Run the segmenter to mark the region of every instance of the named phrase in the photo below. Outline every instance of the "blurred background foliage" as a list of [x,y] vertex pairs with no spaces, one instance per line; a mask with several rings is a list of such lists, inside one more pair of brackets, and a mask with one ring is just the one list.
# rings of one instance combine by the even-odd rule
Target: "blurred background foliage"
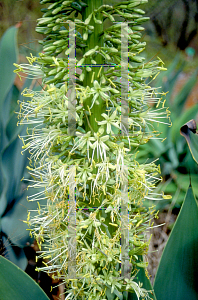
[[22,21],[19,31],[18,37],[19,53],[22,55],[26,55],[30,53],[30,50],[34,54],[36,54],[40,48],[38,45],[38,40],[41,36],[35,32],[36,22],[37,18],[42,17],[41,7],[38,0],[0,0],[0,38],[6,30],[11,26],[13,26]]
[[197,37],[198,7],[198,0],[164,0],[162,1],[150,0],[148,4],[144,5],[144,9],[146,14],[150,16],[150,22],[147,23],[147,33],[152,37],[156,35],[163,46],[174,45],[177,49],[184,50],[191,45],[191,46],[195,46],[197,51]]
[[[180,134],[180,127],[191,119],[196,119],[198,112],[198,104],[196,99],[191,100],[193,88],[196,88],[197,78],[197,69],[193,73],[185,74],[184,71],[187,61],[183,60],[181,53],[178,52],[174,59],[169,66],[167,71],[160,74],[152,84],[155,86],[160,86],[162,91],[167,95],[163,96],[166,100],[165,104],[170,112],[171,125],[163,124],[164,120],[162,119],[162,123],[153,123],[154,130],[158,130],[161,133],[158,139],[151,139],[147,145],[141,146],[139,148],[138,158],[142,163],[146,158],[149,162],[156,158],[156,163],[160,164],[163,181],[158,187],[163,192],[172,196],[172,201],[168,200],[159,201],[156,208],[162,210],[169,204],[171,203],[173,207],[171,208],[180,208],[189,185],[189,174],[191,174],[191,179],[193,183],[198,181],[197,166],[194,162],[184,138]],[[198,196],[198,190],[195,184],[195,195]],[[184,76],[186,80],[182,80]],[[176,87],[179,83],[180,87]]]

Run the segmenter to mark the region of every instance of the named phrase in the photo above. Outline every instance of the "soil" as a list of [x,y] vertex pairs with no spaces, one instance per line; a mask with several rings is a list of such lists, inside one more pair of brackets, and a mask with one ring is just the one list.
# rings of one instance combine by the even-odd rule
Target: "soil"
[[173,214],[172,210],[165,210],[159,213],[159,218],[153,220],[154,224],[152,229],[150,229],[150,234],[149,232],[148,236],[152,235],[152,236],[147,257],[149,263],[148,268],[148,272],[150,276],[151,283],[153,284],[154,280],[163,250],[165,246],[169,236],[172,227],[178,215],[174,214]]

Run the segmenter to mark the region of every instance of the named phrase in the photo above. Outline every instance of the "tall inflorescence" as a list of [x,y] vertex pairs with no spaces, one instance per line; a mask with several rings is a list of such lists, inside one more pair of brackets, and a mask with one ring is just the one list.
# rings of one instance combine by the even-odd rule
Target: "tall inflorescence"
[[[149,243],[145,238],[145,234],[151,225],[151,219],[154,213],[153,207],[146,209],[144,205],[145,198],[155,200],[161,197],[154,190],[160,168],[153,163],[139,164],[136,160],[138,147],[154,137],[153,122],[166,122],[167,112],[164,108],[158,91],[150,86],[150,81],[163,69],[163,63],[159,60],[145,63],[140,53],[145,49],[145,42],[142,42],[141,23],[147,20],[142,10],[136,7],[148,0],[135,0],[123,1],[114,5],[104,5],[102,0],[70,1],[58,0],[41,0],[41,4],[45,4],[43,17],[38,20],[37,31],[45,36],[41,42],[44,50],[36,57],[28,57],[29,64],[18,66],[17,72],[22,71],[35,78],[42,78],[42,91],[23,90],[23,95],[31,100],[20,102],[20,122],[29,124],[27,136],[21,137],[24,143],[24,150],[28,149],[31,154],[29,170],[32,178],[30,186],[35,187],[35,195],[28,201],[38,201],[38,211],[28,214],[28,222],[40,248],[40,255],[45,261],[45,265],[41,269],[62,280],[67,285],[66,299],[122,299],[122,294],[127,292],[136,293],[138,298],[150,296],[142,287],[136,277],[140,267],[146,268],[147,263],[141,260],[147,252]],[[155,111],[150,108],[153,103],[157,103]]]

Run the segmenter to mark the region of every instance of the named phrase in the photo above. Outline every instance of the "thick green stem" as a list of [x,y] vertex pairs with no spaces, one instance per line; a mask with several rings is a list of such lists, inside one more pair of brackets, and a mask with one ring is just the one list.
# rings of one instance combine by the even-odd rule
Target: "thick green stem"
[[[102,115],[106,110],[106,103],[101,97],[96,99],[100,104],[94,104],[91,110],[91,114],[87,115],[88,121],[86,124],[86,131],[91,131],[90,126],[95,133],[97,133],[99,129],[99,126],[96,120],[98,121],[102,120]],[[85,77],[83,83],[84,87],[88,86],[91,88],[93,85],[93,81],[95,80],[99,81],[98,72],[100,76],[100,78],[103,73],[104,68],[100,66],[105,64],[105,59],[99,53],[94,59],[99,66],[95,67],[91,63],[91,59],[88,57],[84,63],[91,66],[92,70],[91,72],[85,72]],[[93,33],[89,34],[87,42],[86,41],[87,47],[85,48],[85,52],[94,48],[97,46],[101,47],[104,46],[103,35],[100,34],[103,32],[103,24],[96,24],[92,17],[90,25],[94,26]],[[91,0],[84,1],[88,4],[82,15],[84,21],[92,12],[103,4],[103,0],[99,0],[95,1]],[[102,209],[99,214],[105,218],[105,223],[108,227],[109,232],[112,237],[115,231],[115,227],[110,226],[109,224],[111,221],[109,216]],[[100,196],[100,199],[96,198],[92,195],[91,200],[90,207],[96,207],[100,206],[104,198]],[[85,104],[85,108],[89,113],[89,108],[92,104],[92,98],[90,97]],[[103,21],[102,14],[96,15],[96,19]],[[94,160],[98,161],[96,152],[95,150]],[[97,168],[93,168],[93,173],[97,174]],[[90,158],[92,155],[92,150],[90,150]],[[105,231],[105,226],[101,228]],[[90,190],[90,195],[91,193],[91,187]]]
[[[103,66],[105,62],[104,58],[99,54],[93,57],[97,64],[97,66],[91,63],[90,57],[86,58],[85,63],[90,66],[92,70],[91,72],[85,71],[85,77],[83,83],[84,87],[85,86],[93,87],[94,80],[101,81],[99,80],[103,72]],[[102,113],[104,113],[106,109],[106,104],[100,96],[97,100],[100,104],[94,104],[91,110],[91,115],[89,112],[87,116],[88,121],[85,119],[85,127],[86,131],[90,131],[91,129],[96,133],[98,132],[99,126],[97,122],[98,121],[102,120]],[[88,35],[88,39],[86,43],[86,47],[84,51],[86,52],[98,46],[100,47],[104,46],[104,42],[102,33],[103,31],[103,24],[96,24],[92,16],[91,22],[88,24],[94,26],[94,29],[92,33]],[[82,19],[85,20],[90,14],[94,12],[94,10],[103,5],[103,0],[99,0],[95,1],[91,0],[86,0],[87,6],[82,15]],[[90,205],[95,207],[100,205],[103,199],[97,199],[92,196]],[[89,108],[91,107],[92,103],[92,96],[85,102],[85,111],[90,112]],[[96,14],[96,19],[103,22],[102,14]],[[94,160],[97,161],[97,155],[95,150]],[[94,167],[93,173],[97,174],[97,169]],[[90,150],[90,158],[92,155],[92,150]],[[90,192],[91,194],[91,187]]]
[[[88,117],[90,122],[86,122],[86,131],[90,131],[90,126],[94,132],[98,132],[99,126],[96,120],[99,121],[102,119],[101,115],[105,110],[105,103],[102,98],[98,98],[99,106],[95,103],[92,109],[91,113]],[[100,34],[103,32],[103,24],[96,24],[92,17],[91,21],[89,25],[95,26],[92,33],[88,35],[87,46],[85,49],[85,52],[98,46],[100,47],[103,46],[103,35]],[[92,72],[85,71],[85,76],[83,84],[86,88],[86,86],[93,87],[93,80],[99,80],[98,73],[103,74],[103,66],[101,71],[99,66],[94,66],[91,62],[90,56],[85,60],[85,64],[89,65],[92,69]],[[85,9],[82,15],[83,20],[84,20],[99,7],[103,4],[103,0],[98,0],[96,1],[90,0],[83,1],[89,5]],[[104,59],[99,53],[94,59],[97,63],[97,65],[104,65]],[[91,106],[92,102],[92,96],[85,102],[85,108],[87,112]],[[98,20],[103,21],[101,14],[97,14],[96,17]]]

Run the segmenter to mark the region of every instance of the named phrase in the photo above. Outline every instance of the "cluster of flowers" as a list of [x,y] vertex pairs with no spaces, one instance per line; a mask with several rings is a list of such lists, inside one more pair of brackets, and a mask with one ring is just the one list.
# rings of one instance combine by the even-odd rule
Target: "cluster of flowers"
[[[137,282],[135,278],[140,267],[146,268],[147,262],[140,262],[139,257],[148,251],[149,242],[145,240],[145,233],[151,226],[151,219],[154,213],[154,208],[146,209],[143,203],[145,199],[157,200],[162,198],[155,191],[155,186],[158,179],[159,167],[154,163],[139,164],[136,160],[137,147],[154,137],[152,122],[166,122],[167,114],[158,91],[144,82],[147,77],[155,77],[163,67],[163,63],[159,60],[144,64],[144,57],[139,56],[146,43],[140,42],[142,26],[138,25],[147,18],[142,17],[144,11],[135,7],[144,1],[136,0],[123,2],[113,6],[95,4],[95,9],[87,15],[90,0],[85,3],[81,1],[49,1],[43,0],[42,3],[50,2],[49,8],[45,9],[43,18],[39,19],[37,31],[47,35],[43,42],[43,52],[37,57],[29,57],[29,65],[19,65],[17,72],[22,71],[30,76],[43,79],[42,91],[23,90],[23,95],[29,99],[19,103],[21,108],[19,115],[21,124],[29,123],[28,135],[20,138],[24,141],[24,150],[29,150],[31,154],[29,169],[32,179],[30,185],[39,190],[29,201],[39,201],[38,211],[28,215],[28,221],[40,247],[40,255],[45,261],[45,265],[41,269],[64,281],[67,285],[67,299],[110,299],[112,293],[120,300],[124,291],[135,292],[138,297],[149,297],[148,293]],[[69,135],[69,105],[70,101],[69,90],[69,60],[67,56],[71,54],[74,45],[68,47],[69,27],[68,22],[74,22],[76,33],[76,49],[81,51],[81,57],[76,58],[76,74],[75,91],[76,101],[75,112],[76,124],[75,135]],[[125,21],[130,21],[127,32],[128,46],[128,65],[127,78],[129,85],[127,94],[128,112],[127,116],[128,130],[124,126],[122,120],[121,90],[122,86],[119,79],[122,75],[121,64],[121,23],[117,22],[118,17]],[[120,272],[120,265],[122,261],[122,247],[120,240],[128,233],[128,256],[131,265],[130,274]],[[102,45],[93,44],[92,35],[107,20],[112,24],[100,33]],[[123,229],[122,201],[125,201],[127,213],[127,228]],[[98,56],[106,65],[97,67]],[[151,103],[156,104],[156,110],[150,108]],[[73,278],[68,278],[73,269]],[[82,13],[82,20],[76,17]]]

